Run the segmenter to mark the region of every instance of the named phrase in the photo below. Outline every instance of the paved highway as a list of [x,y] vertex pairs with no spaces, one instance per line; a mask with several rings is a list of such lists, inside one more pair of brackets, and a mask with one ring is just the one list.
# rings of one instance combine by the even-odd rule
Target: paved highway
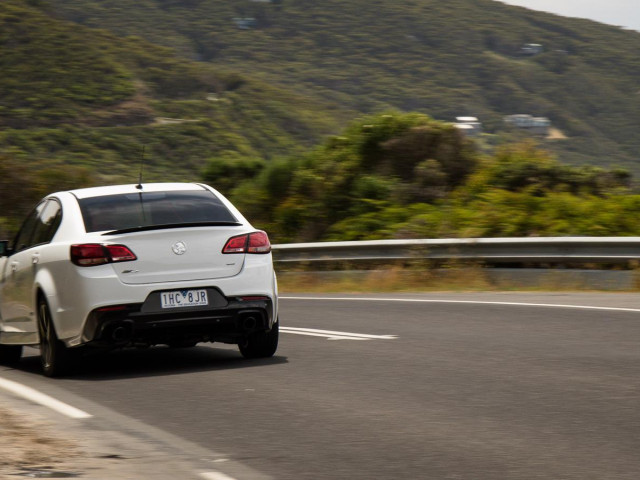
[[[515,295],[467,295],[345,296],[326,298],[284,296],[280,303],[283,331],[277,356],[270,360],[246,361],[231,346],[205,345],[179,351],[166,348],[124,351],[92,359],[71,379],[51,380],[39,377],[37,356],[26,357],[13,377],[27,384],[50,385],[74,398],[87,400],[180,437],[272,479],[541,479],[635,479],[640,478],[640,301],[636,295],[531,296]],[[571,308],[571,304],[606,308]]]

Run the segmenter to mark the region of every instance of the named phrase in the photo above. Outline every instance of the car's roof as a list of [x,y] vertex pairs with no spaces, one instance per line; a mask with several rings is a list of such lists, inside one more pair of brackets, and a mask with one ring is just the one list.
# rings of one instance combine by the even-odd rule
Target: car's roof
[[145,192],[178,191],[194,190],[195,191],[204,189],[203,185],[192,183],[143,183],[141,190],[137,184],[94,187],[74,190],[68,192],[80,199],[109,195]]

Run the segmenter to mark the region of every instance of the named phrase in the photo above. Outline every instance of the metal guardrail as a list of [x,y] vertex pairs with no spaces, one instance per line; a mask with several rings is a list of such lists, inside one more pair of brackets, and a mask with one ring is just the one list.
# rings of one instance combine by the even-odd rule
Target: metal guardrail
[[275,261],[284,263],[299,262],[318,262],[372,260],[428,259],[433,260],[471,260],[492,263],[563,263],[622,264],[640,260],[640,237],[530,237],[525,238],[488,238],[393,240],[283,244],[273,246]]

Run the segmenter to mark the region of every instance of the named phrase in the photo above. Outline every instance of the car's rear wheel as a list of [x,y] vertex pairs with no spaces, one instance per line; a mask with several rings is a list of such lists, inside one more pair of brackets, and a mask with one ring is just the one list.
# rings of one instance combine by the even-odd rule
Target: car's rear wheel
[[22,350],[24,348],[20,345],[0,345],[0,365],[12,366],[18,363],[22,355]]
[[264,332],[257,332],[250,335],[243,341],[239,343],[239,349],[242,355],[246,358],[264,358],[273,356],[277,350],[279,334],[279,321],[275,322],[270,331]]
[[50,377],[60,376],[68,372],[70,365],[70,353],[64,344],[58,338],[52,320],[49,308],[45,300],[41,299],[38,305],[38,327],[40,339],[41,362],[44,375]]

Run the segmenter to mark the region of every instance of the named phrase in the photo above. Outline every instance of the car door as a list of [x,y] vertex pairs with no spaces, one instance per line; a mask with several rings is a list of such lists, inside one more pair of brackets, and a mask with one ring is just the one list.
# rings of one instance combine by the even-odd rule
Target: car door
[[40,203],[26,219],[14,241],[11,254],[5,263],[0,292],[0,313],[3,323],[2,328],[3,332],[30,332],[35,331],[35,308],[33,290],[34,281],[40,259],[40,251],[46,244],[50,242],[59,224],[61,216],[60,204],[54,200],[47,200]]

